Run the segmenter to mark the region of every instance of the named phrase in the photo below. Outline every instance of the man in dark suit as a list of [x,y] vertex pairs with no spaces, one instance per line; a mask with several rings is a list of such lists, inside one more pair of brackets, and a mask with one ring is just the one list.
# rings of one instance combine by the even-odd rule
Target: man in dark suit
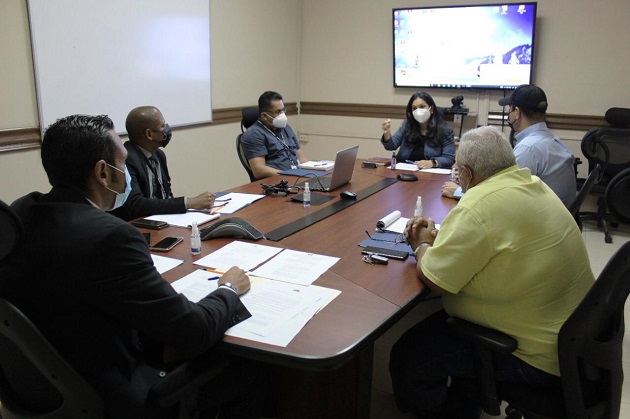
[[[250,316],[238,297],[250,288],[250,280],[240,268],[232,267],[218,280],[219,288],[195,304],[176,292],[154,267],[145,238],[136,228],[106,212],[123,204],[130,191],[130,176],[125,164],[127,152],[108,117],[76,115],[58,120],[46,130],[41,149],[42,162],[52,187],[49,193],[32,192],[13,203],[12,207],[24,225],[23,244],[9,262],[0,269],[0,295],[13,303],[29,317],[61,354],[103,397],[107,418],[170,417],[168,412],[154,408],[147,403],[147,393],[150,386],[162,379],[160,370],[149,365],[140,336],[193,356],[206,352],[221,339],[226,329]],[[205,395],[199,396],[200,409],[209,412],[221,405],[222,417],[258,417],[262,395],[255,393],[265,386],[265,381],[257,366],[239,359],[209,384]]]
[[199,210],[210,209],[214,203],[215,195],[210,192],[204,192],[195,197],[174,197],[171,188],[171,180],[168,169],[166,155],[160,148],[164,148],[171,141],[172,133],[162,114],[155,106],[144,106],[133,109],[128,115],[126,121],[126,127],[129,139],[124,145],[128,153],[126,163],[132,179],[132,189],[131,194],[123,206],[111,212],[126,221],[157,214],[185,213],[187,209],[195,209]]

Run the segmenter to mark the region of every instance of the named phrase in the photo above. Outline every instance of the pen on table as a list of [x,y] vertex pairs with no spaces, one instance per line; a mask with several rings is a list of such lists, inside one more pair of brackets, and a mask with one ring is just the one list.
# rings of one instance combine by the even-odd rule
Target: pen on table
[[206,279],[209,281],[214,280],[216,280],[220,278],[220,276],[213,276]]
[[211,209],[210,214],[214,214],[220,210],[220,209],[224,208],[227,204],[223,204],[223,205],[216,207],[212,208],[212,211]]
[[226,272],[217,269],[211,268],[204,268],[202,269],[208,272],[219,274],[223,274]]
[[417,164],[415,163],[417,162],[409,160],[405,160],[405,163],[413,164]]
[[215,199],[214,203],[215,202],[226,202],[231,200],[233,198],[227,198],[225,199]]

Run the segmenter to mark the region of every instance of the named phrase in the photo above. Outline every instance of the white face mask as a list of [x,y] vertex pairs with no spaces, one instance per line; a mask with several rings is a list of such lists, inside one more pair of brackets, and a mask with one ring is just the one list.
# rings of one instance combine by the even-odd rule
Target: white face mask
[[426,122],[430,118],[431,114],[429,109],[417,108],[419,109],[414,110],[413,112],[413,116],[416,121],[422,124],[422,123]]
[[286,127],[288,121],[287,117],[285,113],[281,113],[281,114],[275,117],[272,122],[273,126],[280,129]]

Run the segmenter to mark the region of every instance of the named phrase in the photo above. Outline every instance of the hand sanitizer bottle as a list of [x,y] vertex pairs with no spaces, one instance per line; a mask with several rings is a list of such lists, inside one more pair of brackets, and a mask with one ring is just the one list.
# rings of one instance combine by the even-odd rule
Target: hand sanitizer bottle
[[393,152],[392,155],[391,159],[390,168],[391,170],[395,170],[396,168],[396,161],[397,161],[395,152]]
[[422,200],[421,196],[418,196],[417,199],[416,205],[414,211],[414,217],[419,217],[423,215],[423,211]]
[[197,223],[197,222],[192,221],[191,242],[191,254],[193,255],[197,255],[201,253],[201,243],[200,234]]
[[303,195],[303,204],[305,208],[310,207],[311,203],[311,194],[309,184],[308,182],[305,182],[305,185]]

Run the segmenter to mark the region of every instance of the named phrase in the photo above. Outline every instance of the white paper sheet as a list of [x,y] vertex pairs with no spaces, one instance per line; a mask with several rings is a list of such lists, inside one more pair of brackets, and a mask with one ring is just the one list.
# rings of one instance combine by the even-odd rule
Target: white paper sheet
[[[226,335],[234,336],[273,345],[286,347],[290,342],[311,318],[326,304],[341,293],[337,290],[315,286],[306,287],[259,278],[252,278],[252,289],[241,298],[243,302],[253,316],[227,330]],[[287,309],[295,314],[288,316],[284,313],[278,315],[278,303],[289,308]]]
[[396,163],[396,167],[395,170],[415,171],[419,171],[419,169],[416,164],[406,163]]
[[269,261],[254,271],[257,276],[278,280],[301,285],[310,285],[327,270],[337,262],[340,258],[286,249]]
[[176,281],[171,284],[175,291],[184,295],[191,301],[196,303],[218,288],[218,279],[208,280],[208,278],[219,277],[222,275],[216,274],[200,269],[198,269]]
[[441,168],[430,168],[426,169],[423,169],[421,170],[422,172],[438,174],[443,174],[450,175],[451,171],[451,169]]
[[273,247],[239,241],[238,240],[228,244],[208,255],[194,262],[195,264],[221,271],[225,271],[233,266],[237,266],[244,270],[248,271],[252,269],[275,255],[283,249]]
[[215,205],[214,212],[220,214],[230,214],[235,212],[242,208],[247,206],[259,199],[263,198],[266,195],[257,194],[235,193],[228,193],[217,198]]
[[151,255],[154,265],[160,274],[162,274],[167,271],[183,263],[183,260],[152,254]]

